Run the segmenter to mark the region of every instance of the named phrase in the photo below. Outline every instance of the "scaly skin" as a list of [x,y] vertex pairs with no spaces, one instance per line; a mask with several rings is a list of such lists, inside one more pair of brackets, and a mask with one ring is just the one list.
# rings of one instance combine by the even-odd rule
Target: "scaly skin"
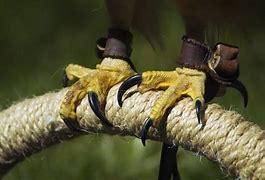
[[204,101],[204,89],[206,77],[205,73],[197,70],[186,68],[176,68],[176,71],[147,71],[142,74],[142,81],[138,88],[138,90],[142,93],[150,90],[165,89],[165,91],[162,95],[157,101],[152,109],[149,117],[154,121],[153,124],[154,127],[158,127],[160,121],[166,112],[166,110],[174,105],[178,99],[179,99],[183,96],[190,96],[194,101],[199,100],[203,103]]
[[100,103],[102,107],[104,107],[106,99],[107,94],[110,88],[116,84],[124,80],[135,73],[127,62],[123,60],[118,59],[104,58],[102,63],[97,65],[95,69],[91,69],[83,67],[79,65],[70,64],[66,69],[66,75],[69,80],[79,79],[72,85],[69,89],[66,94],[60,107],[60,115],[62,119],[69,119],[77,124],[76,113],[76,109],[77,107],[88,92],[95,92],[97,95]]

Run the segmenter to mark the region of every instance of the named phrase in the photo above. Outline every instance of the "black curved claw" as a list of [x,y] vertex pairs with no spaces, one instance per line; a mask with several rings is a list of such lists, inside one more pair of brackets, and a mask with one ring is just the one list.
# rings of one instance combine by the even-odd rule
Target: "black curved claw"
[[196,112],[197,117],[199,125],[201,122],[201,114],[202,104],[200,100],[197,100],[195,104]]
[[129,78],[123,82],[119,88],[117,96],[118,103],[120,107],[121,107],[123,103],[122,98],[124,94],[127,90],[133,86],[141,83],[142,81],[142,74],[137,74],[135,75],[134,75]]
[[231,87],[239,91],[242,96],[244,100],[244,107],[247,107],[248,101],[248,93],[246,88],[240,81],[236,80],[234,81],[233,81],[231,85],[228,85]]
[[105,116],[104,112],[101,109],[99,101],[96,93],[94,92],[90,92],[92,91],[88,92],[88,100],[91,108],[95,114],[105,125],[112,126],[112,125],[107,119]]
[[145,122],[142,129],[141,134],[140,132],[141,140],[144,147],[145,145],[146,138],[148,131],[153,124],[153,120],[150,118],[148,118]]
[[67,118],[63,119],[64,122],[69,129],[73,131],[82,132],[88,133],[89,131],[81,127],[79,123],[78,122],[78,121],[70,119],[71,118]]
[[68,85],[69,80],[66,74],[66,71],[64,71],[62,80],[63,86],[63,87],[67,87]]

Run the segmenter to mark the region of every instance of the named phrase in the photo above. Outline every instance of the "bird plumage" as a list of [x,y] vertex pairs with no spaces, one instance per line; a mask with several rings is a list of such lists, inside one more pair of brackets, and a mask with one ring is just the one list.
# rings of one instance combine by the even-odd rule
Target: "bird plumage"
[[[199,1],[195,0],[170,0],[166,1],[146,0],[106,0],[111,21],[112,26],[120,28],[124,28],[124,26],[128,29],[132,27],[144,35],[149,42],[154,43],[161,43],[160,24],[162,12],[166,10],[165,5],[170,6],[176,6],[176,10],[181,17],[182,17],[186,32],[187,35],[198,40],[213,39],[213,37],[223,30],[235,29],[238,33],[245,33],[261,27],[259,26],[265,22],[263,7],[263,2],[260,0],[248,0],[244,1],[236,0],[203,0]],[[171,22],[176,24],[177,22]]]

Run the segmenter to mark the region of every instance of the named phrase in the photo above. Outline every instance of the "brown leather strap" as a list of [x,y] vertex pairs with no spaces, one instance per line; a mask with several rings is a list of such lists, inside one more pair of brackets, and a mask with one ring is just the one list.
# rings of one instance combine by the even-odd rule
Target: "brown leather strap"
[[[191,68],[203,71],[206,73],[205,92],[205,101],[207,102],[216,96],[221,86],[230,87],[236,86],[237,82],[239,82],[237,79],[239,75],[239,66],[237,58],[239,51],[237,47],[221,43],[218,43],[213,49],[206,45],[188,37],[185,36],[182,38],[183,42],[181,52],[177,63],[184,67]],[[246,91],[243,85],[239,88],[241,93]]]
[[131,51],[130,47],[128,46],[120,40],[115,38],[108,38],[108,40],[106,42],[105,50],[103,54],[103,57],[110,57],[118,59],[123,59],[125,60],[130,59]]
[[130,59],[131,52],[132,52],[131,48],[132,38],[133,37],[131,33],[128,31],[120,29],[116,29],[112,28],[108,30],[108,37],[106,38],[101,38],[97,40],[97,46],[96,51],[99,58],[112,57],[112,58],[128,60]]
[[99,59],[103,59],[103,52],[104,54],[106,44],[107,38],[103,37],[98,39],[97,38],[96,45],[96,54]]
[[97,56],[101,59],[108,57],[110,57],[114,59],[120,59],[124,60],[129,63],[133,70],[136,71],[136,70],[133,64],[130,59],[131,53],[132,52],[131,45],[133,36],[130,32],[125,30],[119,29],[110,28],[108,31],[108,36],[106,39],[105,37],[97,39],[96,52]]
[[214,49],[211,48],[205,44],[199,42],[193,39],[192,39],[185,36],[182,38],[183,42],[181,52],[177,63],[184,67],[191,68],[199,70],[204,71],[211,77],[215,80],[222,84],[226,84],[238,78],[239,74],[239,67],[237,58],[239,51],[237,47],[221,43],[217,44]]
[[219,62],[215,68],[216,73],[225,78],[232,79],[237,79],[239,75],[239,66],[237,57],[239,53],[239,48],[230,45],[226,45],[224,44],[220,43],[216,45],[215,54],[215,56],[219,56],[220,58]]
[[206,45],[199,42],[193,39],[183,36],[182,40],[183,40],[182,46],[179,59],[178,60],[178,64],[185,67],[195,69],[203,70],[206,68],[207,62],[211,53],[212,53],[210,48]]

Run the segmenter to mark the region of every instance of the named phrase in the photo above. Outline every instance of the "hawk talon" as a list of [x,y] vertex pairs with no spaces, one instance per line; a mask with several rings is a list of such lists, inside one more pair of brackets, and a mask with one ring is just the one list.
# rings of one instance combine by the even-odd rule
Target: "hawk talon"
[[230,86],[229,84],[228,86],[233,88],[239,91],[243,98],[244,102],[244,106],[246,109],[248,102],[248,93],[245,86],[240,82],[240,81],[236,80],[232,82]]
[[196,112],[197,117],[199,125],[201,123],[202,111],[201,113],[202,106],[202,102],[200,100],[196,100],[195,104]]
[[79,122],[68,118],[64,118],[66,119],[63,119],[64,122],[69,129],[73,131],[82,132],[89,133],[89,131],[81,127],[79,123],[77,123]]
[[145,122],[142,129],[140,133],[141,139],[143,146],[145,146],[146,142],[145,144],[146,138],[148,131],[153,124],[153,120],[149,117]]
[[99,101],[96,93],[91,91],[89,92],[88,93],[88,100],[91,108],[95,114],[101,121],[103,123],[108,126],[112,127],[113,125],[109,122],[104,113],[101,109]]
[[63,75],[62,81],[63,85],[64,88],[68,86],[69,80],[66,74],[66,70],[65,72],[64,70]]
[[137,74],[135,75],[134,75],[129,78],[123,82],[119,88],[117,98],[119,106],[121,107],[123,103],[122,98],[125,92],[130,88],[135,85],[137,85],[141,83],[142,81],[142,74]]

